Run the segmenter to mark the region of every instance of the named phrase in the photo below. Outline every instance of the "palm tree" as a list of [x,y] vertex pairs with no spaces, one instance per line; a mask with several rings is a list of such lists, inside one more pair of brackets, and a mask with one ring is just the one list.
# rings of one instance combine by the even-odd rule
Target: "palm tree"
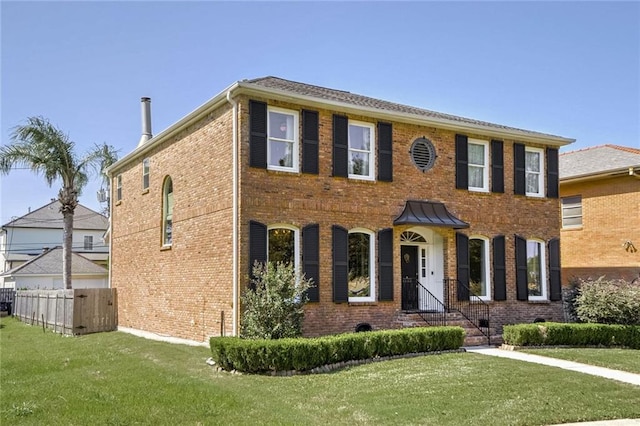
[[51,124],[47,119],[40,117],[29,117],[25,125],[16,126],[11,135],[11,140],[15,143],[0,147],[0,173],[7,174],[15,166],[25,166],[31,169],[35,174],[42,174],[50,188],[57,180],[61,181],[62,186],[58,193],[63,219],[63,281],[67,289],[72,289],[71,272],[73,226],[74,212],[78,202],[78,198],[83,188],[87,184],[90,172],[95,171],[102,173],[117,159],[117,152],[113,147],[106,144],[97,145],[83,157],[78,157],[74,151],[75,143],[69,139],[68,135]]

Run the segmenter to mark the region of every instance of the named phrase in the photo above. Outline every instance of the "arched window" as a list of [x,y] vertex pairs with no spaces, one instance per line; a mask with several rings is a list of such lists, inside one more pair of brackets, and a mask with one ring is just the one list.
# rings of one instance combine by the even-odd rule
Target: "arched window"
[[375,240],[374,235],[370,230],[357,228],[350,231],[348,237],[348,293],[350,301],[375,301]]
[[162,230],[162,242],[163,246],[171,246],[172,242],[173,224],[172,215],[173,217],[174,201],[172,180],[168,175],[165,179],[163,186],[163,197]]
[[277,225],[272,225],[268,227],[267,258],[268,262],[278,262],[293,264],[294,269],[298,270],[299,249],[297,229],[292,226],[279,224]]
[[481,299],[490,299],[490,278],[489,255],[489,240],[481,236],[473,236],[469,238],[469,285],[473,295],[477,296]]

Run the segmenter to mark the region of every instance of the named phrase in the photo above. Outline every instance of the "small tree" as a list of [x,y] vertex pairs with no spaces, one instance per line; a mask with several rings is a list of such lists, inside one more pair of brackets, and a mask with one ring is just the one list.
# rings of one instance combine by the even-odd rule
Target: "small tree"
[[311,281],[297,275],[295,269],[291,264],[282,262],[263,264],[256,262],[253,268],[254,277],[251,281],[251,287],[245,290],[242,296],[243,309],[241,327],[241,336],[246,338],[259,339],[275,339],[301,336],[304,315],[303,306],[308,299],[306,291],[312,286]]

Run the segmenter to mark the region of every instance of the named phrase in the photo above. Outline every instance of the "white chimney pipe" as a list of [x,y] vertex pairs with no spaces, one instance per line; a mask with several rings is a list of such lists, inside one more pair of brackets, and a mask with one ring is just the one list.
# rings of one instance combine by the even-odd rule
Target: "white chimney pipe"
[[138,146],[142,145],[152,138],[151,125],[151,107],[150,109],[151,99],[148,97],[141,97],[141,108],[142,130],[142,135],[140,140]]

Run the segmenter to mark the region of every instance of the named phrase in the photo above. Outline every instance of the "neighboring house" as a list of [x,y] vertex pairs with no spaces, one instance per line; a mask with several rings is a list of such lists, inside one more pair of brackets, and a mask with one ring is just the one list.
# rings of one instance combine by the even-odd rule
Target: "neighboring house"
[[155,137],[150,137],[148,98],[142,98],[143,134],[137,148],[114,164],[108,172],[112,182],[110,285],[119,291],[119,327],[204,342],[210,335],[237,334],[240,328],[240,296],[248,286],[253,263],[278,260],[291,262],[315,283],[305,309],[304,334],[310,336],[352,331],[357,327],[379,329],[402,327],[407,314],[417,311],[447,311],[454,301],[471,306],[488,304],[491,324],[501,332],[502,324],[562,319],[559,254],[558,149],[574,140],[435,112],[340,91],[271,77],[238,81]]
[[[62,247],[55,247],[44,252],[28,261],[2,274],[9,287],[22,290],[42,289],[46,290],[65,289],[62,277]],[[92,261],[76,253],[72,253],[72,288],[76,289],[97,288],[108,288],[108,271],[105,267],[98,265]]]
[[[0,287],[8,287],[2,274],[23,264],[41,254],[47,249],[61,246],[63,242],[63,220],[59,201],[53,199],[50,203],[19,218],[14,219],[0,228]],[[109,256],[108,247],[102,239],[108,227],[108,219],[104,216],[79,204],[75,211],[72,250],[99,265],[107,266]]]
[[560,154],[560,188],[562,219],[561,240],[562,274],[565,284],[575,278],[585,279],[603,276],[610,278],[632,280],[640,276],[640,149],[608,144]]

